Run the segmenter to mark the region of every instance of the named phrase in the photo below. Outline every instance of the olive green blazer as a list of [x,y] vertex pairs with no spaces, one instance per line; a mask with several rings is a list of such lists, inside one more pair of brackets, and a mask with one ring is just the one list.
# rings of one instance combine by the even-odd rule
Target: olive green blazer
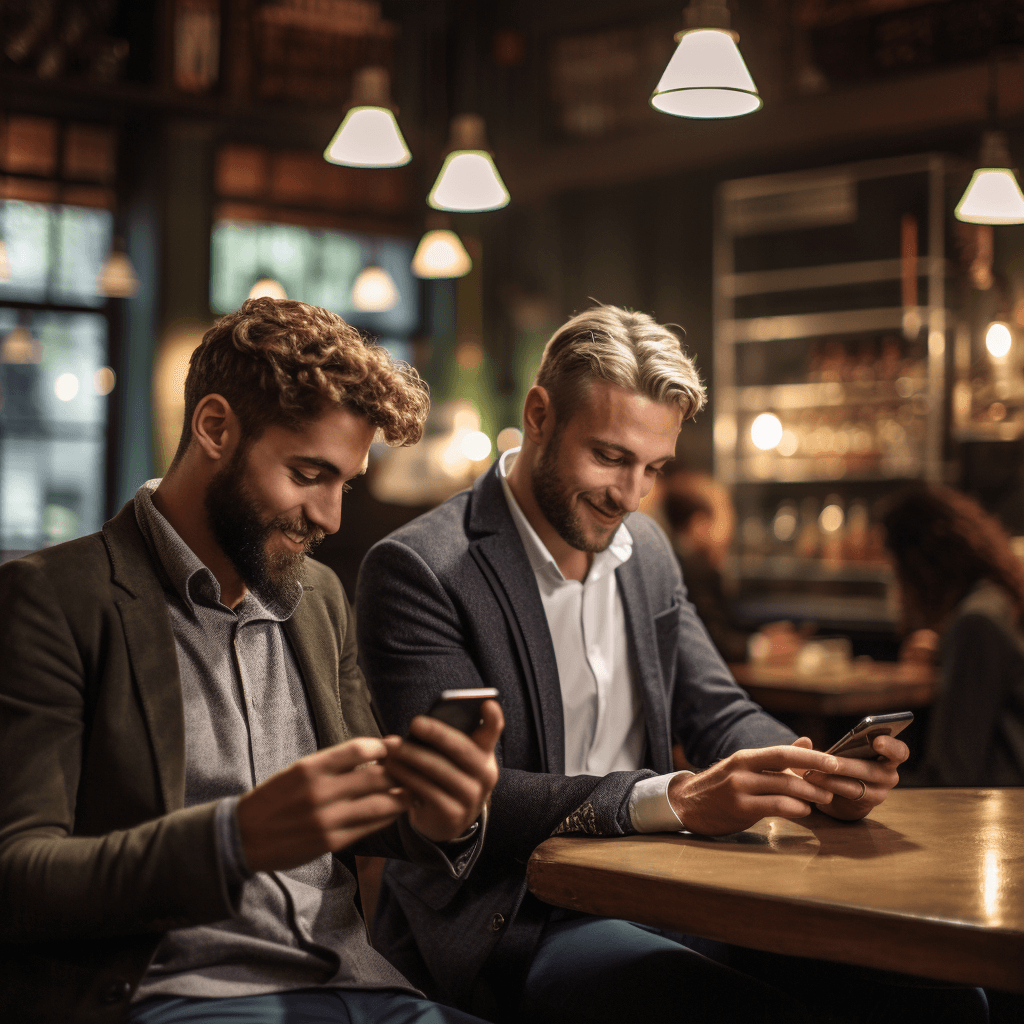
[[[232,914],[232,895],[220,882],[214,836],[214,803],[184,809],[184,717],[174,642],[162,586],[130,503],[98,533],[0,565],[0,1018],[17,1022],[124,1021],[130,997],[166,929],[224,919]],[[321,747],[358,735],[379,735],[356,656],[349,605],[335,575],[320,564],[308,560],[302,600],[285,627],[303,674]],[[379,834],[372,852],[408,857],[395,826]]]

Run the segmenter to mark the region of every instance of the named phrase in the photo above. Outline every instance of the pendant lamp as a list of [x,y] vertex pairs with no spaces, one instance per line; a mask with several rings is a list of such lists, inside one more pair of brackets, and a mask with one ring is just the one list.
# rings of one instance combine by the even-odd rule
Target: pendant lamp
[[100,293],[105,296],[115,298],[128,298],[134,296],[139,289],[139,282],[133,266],[123,248],[122,239],[115,239],[112,248],[103,264],[97,280],[97,286]]
[[465,212],[479,212],[498,209],[508,204],[510,196],[486,147],[484,118],[474,114],[462,114],[452,118],[449,150],[439,175],[428,197],[428,204],[435,209]]
[[366,312],[383,312],[394,308],[399,299],[399,293],[393,280],[384,268],[377,264],[368,264],[358,275],[353,286],[351,298],[353,306],[358,310]]
[[247,299],[253,299],[263,297],[267,297],[276,300],[286,300],[288,297],[284,287],[275,279],[270,277],[264,276],[255,281],[248,294]]
[[427,230],[420,240],[412,260],[411,269],[416,276],[426,279],[443,279],[464,277],[472,268],[472,260],[458,236],[451,228],[449,219],[444,214],[430,214],[427,219]]
[[756,111],[762,106],[762,100],[737,46],[738,35],[730,29],[730,16],[725,0],[692,0],[686,12],[687,28],[676,36],[678,46],[650,99],[651,105],[660,111],[677,116],[705,119],[736,117]]
[[1003,131],[989,130],[983,136],[979,166],[974,172],[970,183],[955,209],[955,218],[968,223],[999,225],[1024,223],[1024,197],[1011,165],[1006,136]]
[[365,67],[354,75],[352,100],[345,116],[323,156],[329,162],[347,166],[377,168],[402,166],[410,161],[411,155],[396,121],[395,108],[390,100],[388,71],[382,67]]

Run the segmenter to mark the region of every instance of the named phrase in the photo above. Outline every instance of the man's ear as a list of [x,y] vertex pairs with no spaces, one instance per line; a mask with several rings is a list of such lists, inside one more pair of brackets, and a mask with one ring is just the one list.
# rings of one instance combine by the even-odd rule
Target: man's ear
[[193,439],[207,457],[213,460],[221,460],[232,455],[240,439],[240,424],[227,399],[218,394],[211,394],[203,397],[196,406],[191,422]]
[[544,387],[539,385],[534,385],[529,391],[525,399],[523,413],[524,434],[535,445],[544,445],[550,437],[553,432],[555,424],[555,414],[550,395]]

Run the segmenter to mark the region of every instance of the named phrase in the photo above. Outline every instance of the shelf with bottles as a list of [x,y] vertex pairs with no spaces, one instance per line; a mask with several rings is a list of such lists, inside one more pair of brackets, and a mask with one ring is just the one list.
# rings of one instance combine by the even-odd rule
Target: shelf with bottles
[[956,381],[952,390],[952,410],[953,434],[960,441],[983,440],[1014,440],[1024,436],[1024,346],[1020,337],[1024,315],[1024,304],[1013,319],[991,319],[983,328],[964,323],[957,332],[955,345]]
[[[891,334],[793,340],[780,348],[768,368],[764,353],[741,351],[736,358],[738,386],[730,389],[737,435],[731,447],[734,454],[733,478],[735,482],[775,481],[888,480],[922,475],[930,405],[927,363],[920,342]],[[770,374],[780,383],[765,385],[744,383]]]

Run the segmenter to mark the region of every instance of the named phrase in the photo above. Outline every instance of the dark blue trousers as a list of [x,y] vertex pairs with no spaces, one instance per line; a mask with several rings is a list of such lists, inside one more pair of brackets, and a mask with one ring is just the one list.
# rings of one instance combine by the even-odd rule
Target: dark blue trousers
[[479,1019],[457,1010],[400,992],[323,989],[299,990],[246,997],[193,999],[180,997],[154,998],[143,1001],[133,1008],[129,1015],[130,1024],[283,1024],[483,1024]]
[[933,1024],[984,1024],[989,1019],[984,991],[828,962],[756,951],[663,931],[619,920],[580,916],[549,922],[528,974],[522,1002],[515,1017],[525,1024],[741,1024],[812,1022],[816,1024],[874,1024],[924,1021]]

